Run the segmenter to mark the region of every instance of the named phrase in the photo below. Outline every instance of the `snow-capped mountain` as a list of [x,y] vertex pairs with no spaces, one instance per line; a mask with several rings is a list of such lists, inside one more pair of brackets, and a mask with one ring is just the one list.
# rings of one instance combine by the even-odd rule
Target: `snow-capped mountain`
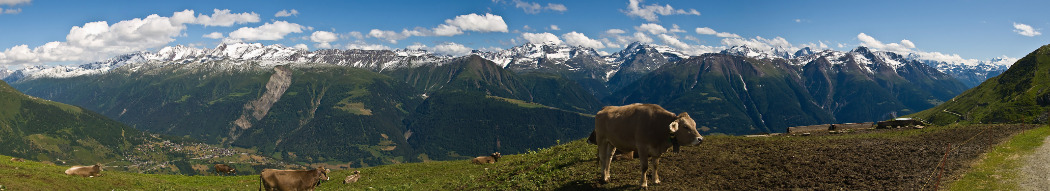
[[577,46],[572,46],[550,43],[541,44],[527,43],[526,44],[495,52],[474,52],[473,54],[477,55],[494,62],[502,67],[517,71],[534,70],[539,70],[553,67],[558,68],[563,67],[568,70],[579,70],[588,66],[575,65],[574,62],[566,62],[572,59],[581,57],[601,59],[601,55],[593,49]]
[[221,44],[212,49],[206,49],[190,47],[180,45],[165,47],[153,52],[144,51],[122,55],[103,61],[80,65],[58,66],[32,66],[22,69],[8,72],[1,77],[7,81],[15,81],[24,79],[47,78],[65,78],[86,75],[100,74],[127,65],[130,71],[135,71],[144,66],[161,66],[173,64],[200,64],[212,61],[226,61],[229,66],[241,65],[250,62],[262,67],[271,67],[276,65],[293,63],[300,64],[318,63],[363,68],[379,71],[390,68],[417,66],[421,64],[442,63],[452,57],[430,54],[423,50],[337,50],[327,49],[312,52],[279,45],[264,45],[257,43],[236,43],[234,44]]
[[741,56],[754,58],[761,59],[773,59],[777,58],[786,59],[791,59],[797,56],[780,47],[775,47],[765,50],[757,48],[749,47],[745,45],[740,46],[734,46],[720,52],[722,54]]
[[949,62],[930,60],[920,59],[918,55],[911,54],[906,57],[908,57],[931,66],[958,79],[969,87],[975,87],[987,79],[998,75],[1010,68],[1010,66],[1019,59],[1003,56],[994,58],[987,61],[965,62]]
[[802,56],[792,60],[793,64],[801,66],[807,65],[819,59],[825,59],[831,66],[844,65],[850,63],[855,63],[865,72],[871,74],[877,73],[881,70],[886,70],[886,72],[895,72],[906,64],[910,63],[919,64],[913,60],[910,60],[896,53],[883,51],[873,51],[866,47],[859,47],[847,52],[829,50],[825,50]]
[[5,78],[13,73],[13,71],[11,71],[5,68],[0,68],[0,79],[4,79]]
[[[144,51],[119,56],[103,61],[80,65],[58,66],[32,66],[12,71],[0,69],[0,78],[10,81],[47,77],[52,78],[64,78],[85,75],[99,74],[128,65],[132,72],[145,65],[160,66],[175,64],[199,64],[214,61],[224,61],[225,65],[244,65],[249,62],[260,67],[269,67],[282,64],[326,64],[369,69],[375,71],[399,68],[416,67],[427,64],[443,64],[453,57],[433,54],[421,49],[413,50],[404,49],[390,50],[356,50],[324,49],[313,52],[280,45],[265,45],[257,43],[221,44],[214,48],[197,48],[180,45],[165,47],[153,52]],[[503,50],[491,52],[474,51],[473,54],[492,61],[505,68],[517,72],[569,73],[579,79],[591,79],[616,89],[665,64],[689,58],[687,54],[669,47],[635,42],[627,46],[622,50],[605,56],[590,48],[550,43],[538,44],[529,43]],[[833,65],[855,60],[869,73],[877,72],[882,64],[895,71],[906,63],[915,61],[929,65],[960,80],[971,87],[1006,70],[1016,59],[1002,57],[986,61],[962,63],[922,60],[917,54],[902,55],[892,52],[874,51],[862,46],[847,52],[831,50],[815,51],[807,46],[791,53],[780,47],[761,49],[745,46],[734,46],[720,52],[726,54],[761,59],[784,59],[795,65],[802,66],[819,58],[825,58]]]

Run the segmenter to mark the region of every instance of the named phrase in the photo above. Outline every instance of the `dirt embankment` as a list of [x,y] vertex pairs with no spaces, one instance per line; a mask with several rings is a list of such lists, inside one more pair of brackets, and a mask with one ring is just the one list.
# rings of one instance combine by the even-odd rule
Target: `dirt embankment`
[[[662,161],[660,173],[663,184],[649,186],[655,190],[795,190],[932,190],[936,183],[939,163],[950,143],[954,149],[945,162],[940,186],[958,178],[959,174],[988,149],[1015,134],[1036,127],[1033,125],[979,125],[975,126],[916,129],[901,129],[879,130],[841,134],[826,134],[803,137],[784,137],[754,138],[732,137],[708,141],[697,147],[683,147],[683,152],[666,156]],[[597,184],[597,169],[591,179],[571,183],[562,187],[577,189],[636,189],[640,177],[637,160],[613,162],[611,184]]]

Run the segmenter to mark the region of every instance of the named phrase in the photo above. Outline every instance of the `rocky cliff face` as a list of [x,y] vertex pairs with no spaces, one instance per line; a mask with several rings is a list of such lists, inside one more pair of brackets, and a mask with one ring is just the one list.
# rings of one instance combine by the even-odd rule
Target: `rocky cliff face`
[[[286,66],[278,66],[273,68],[275,72],[270,76],[269,80],[265,86],[266,90],[259,98],[244,105],[244,110],[239,118],[232,123],[241,130],[245,130],[252,127],[252,122],[262,120],[262,118],[266,116],[273,104],[277,102],[285,92],[291,84],[292,76],[291,70]],[[231,128],[230,133],[231,139],[235,141],[242,132],[235,128]]]

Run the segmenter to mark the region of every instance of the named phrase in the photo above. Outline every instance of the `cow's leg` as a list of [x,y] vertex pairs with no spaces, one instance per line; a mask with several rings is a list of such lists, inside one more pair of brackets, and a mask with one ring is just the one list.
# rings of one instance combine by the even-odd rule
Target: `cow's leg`
[[661,182],[658,174],[658,170],[660,165],[660,157],[658,156],[654,156],[653,159],[653,164],[652,175],[654,179],[654,184],[660,184]]
[[640,184],[643,189],[647,189],[648,188],[647,183],[647,177],[646,175],[648,171],[648,155],[647,149],[641,148],[637,151],[639,154],[640,159],[639,161],[641,164],[641,182]]
[[601,171],[602,181],[604,183],[608,182],[609,180],[610,167],[613,154],[615,152],[615,148],[610,143],[604,142],[600,142],[599,145],[599,152],[598,152]]

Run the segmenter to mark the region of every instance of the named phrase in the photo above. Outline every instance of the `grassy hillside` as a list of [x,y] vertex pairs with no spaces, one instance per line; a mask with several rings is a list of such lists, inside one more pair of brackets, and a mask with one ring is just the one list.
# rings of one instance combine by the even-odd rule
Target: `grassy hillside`
[[936,124],[968,123],[1043,123],[1047,121],[1047,112],[1050,107],[1050,45],[1046,45],[1030,53],[1013,64],[1009,69],[998,76],[989,79],[977,86],[940,105],[918,113],[912,116],[924,119]]
[[477,92],[455,91],[446,91],[433,94],[422,104],[408,122],[410,131],[414,134],[407,140],[429,160],[443,160],[466,159],[497,152],[508,154],[522,153],[529,149],[548,147],[555,145],[558,140],[574,140],[586,137],[594,128],[594,117],[513,99],[485,95]]
[[[952,143],[954,150],[945,162],[945,183],[958,179],[963,169],[978,159],[984,151],[1018,133],[1036,128],[1024,125],[936,126],[919,130],[907,129],[879,130],[805,136],[782,136],[753,138],[710,135],[700,147],[683,147],[683,152],[666,154],[660,169],[663,184],[651,184],[651,190],[779,190],[802,189],[833,190],[908,190],[932,187],[939,160],[943,155],[947,145]],[[386,165],[359,169],[363,175],[358,183],[346,185],[339,180],[350,174],[351,170],[336,170],[330,175],[334,180],[320,184],[319,190],[362,190],[371,188],[381,190],[574,190],[586,189],[636,190],[639,176],[636,160],[613,162],[611,183],[597,184],[597,171],[594,146],[577,140],[549,148],[506,156],[496,164],[474,165],[465,160]],[[147,175],[105,171],[105,176],[96,178],[79,178],[62,175],[61,171],[68,167],[51,166],[34,162],[13,163],[0,156],[0,184],[12,190],[64,190],[68,189],[89,190],[144,190],[170,189],[185,190],[206,189],[255,190],[258,186],[257,175],[229,177],[205,176]]]
[[25,95],[11,87],[5,82],[0,82],[0,154],[4,154],[37,160],[61,163],[65,162],[84,163],[105,162],[114,161],[131,152],[132,147],[142,142],[138,131],[94,112],[77,107]]

